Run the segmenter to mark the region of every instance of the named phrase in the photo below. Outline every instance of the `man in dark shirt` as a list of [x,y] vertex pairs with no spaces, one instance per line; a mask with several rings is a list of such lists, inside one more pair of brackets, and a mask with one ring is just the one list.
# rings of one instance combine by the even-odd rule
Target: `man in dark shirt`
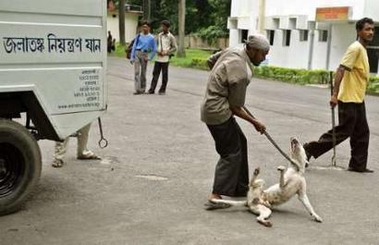
[[262,133],[265,131],[265,127],[262,123],[248,115],[243,108],[245,102],[246,90],[252,76],[252,72],[251,63],[257,66],[265,59],[270,47],[268,40],[262,35],[257,34],[249,37],[243,49],[231,48],[211,56],[208,63],[213,67],[208,79],[206,93],[201,108],[201,119],[207,126],[215,142],[216,150],[220,156],[219,160],[216,167],[212,194],[210,195],[209,199],[220,199],[222,195],[233,197],[237,197],[246,196],[248,189],[248,180],[249,182],[248,168],[247,141],[242,131],[236,121],[234,115],[247,121],[253,125],[258,132]]

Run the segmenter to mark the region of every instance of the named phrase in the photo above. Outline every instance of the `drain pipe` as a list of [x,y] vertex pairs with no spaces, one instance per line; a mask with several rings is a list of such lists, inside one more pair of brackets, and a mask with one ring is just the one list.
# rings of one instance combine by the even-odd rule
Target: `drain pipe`
[[310,29],[309,27],[310,31],[310,42],[309,46],[308,61],[308,70],[311,70],[312,68],[313,55],[314,49],[315,30],[313,29],[316,29],[312,26]]
[[326,61],[326,65],[325,69],[328,70],[329,70],[330,62],[331,49],[332,33],[332,24],[329,24],[328,31],[327,42],[327,46]]

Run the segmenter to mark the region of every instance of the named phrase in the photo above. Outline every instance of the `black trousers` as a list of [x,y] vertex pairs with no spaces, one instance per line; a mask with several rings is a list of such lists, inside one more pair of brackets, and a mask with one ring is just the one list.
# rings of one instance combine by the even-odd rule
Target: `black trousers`
[[[351,155],[349,163],[349,167],[358,170],[363,170],[367,168],[368,150],[370,133],[366,115],[365,103],[344,103],[340,101],[338,103],[338,113],[339,125],[335,127],[336,143],[337,145],[350,137]],[[318,141],[310,142],[304,145],[306,151],[316,158],[333,148],[332,129],[322,135]]]
[[227,121],[219,125],[207,125],[215,141],[216,150],[220,156],[220,158],[216,166],[212,193],[234,197],[242,197],[246,196],[248,189],[248,183],[249,179],[248,166],[247,140],[235,119],[232,117]]
[[156,61],[154,65],[153,74],[153,76],[150,87],[149,92],[155,92],[155,91],[157,84],[161,72],[162,70],[162,82],[159,92],[165,92],[166,90],[167,85],[168,81],[168,70],[169,62],[158,62]]

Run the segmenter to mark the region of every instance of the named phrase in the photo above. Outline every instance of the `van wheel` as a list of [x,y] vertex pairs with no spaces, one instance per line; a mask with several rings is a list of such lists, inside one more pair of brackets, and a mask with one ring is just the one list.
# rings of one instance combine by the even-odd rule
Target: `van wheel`
[[0,215],[11,213],[19,210],[22,205],[38,182],[41,172],[41,153],[37,142],[30,132],[22,125],[11,120],[4,119],[0,119]]

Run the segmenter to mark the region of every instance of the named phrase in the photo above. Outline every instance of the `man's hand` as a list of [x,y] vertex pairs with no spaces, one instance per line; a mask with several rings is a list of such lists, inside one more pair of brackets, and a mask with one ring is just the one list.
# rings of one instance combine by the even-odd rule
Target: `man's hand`
[[336,95],[332,95],[330,100],[330,104],[331,108],[333,108],[338,104],[338,100]]
[[249,115],[245,110],[240,107],[236,106],[238,107],[230,107],[231,110],[233,114],[251,123],[255,127],[256,131],[260,132],[262,134],[264,133],[266,129],[265,125],[260,122],[252,116]]
[[256,130],[257,131],[261,133],[262,135],[266,130],[266,126],[260,122],[256,120],[255,120],[253,124]]

